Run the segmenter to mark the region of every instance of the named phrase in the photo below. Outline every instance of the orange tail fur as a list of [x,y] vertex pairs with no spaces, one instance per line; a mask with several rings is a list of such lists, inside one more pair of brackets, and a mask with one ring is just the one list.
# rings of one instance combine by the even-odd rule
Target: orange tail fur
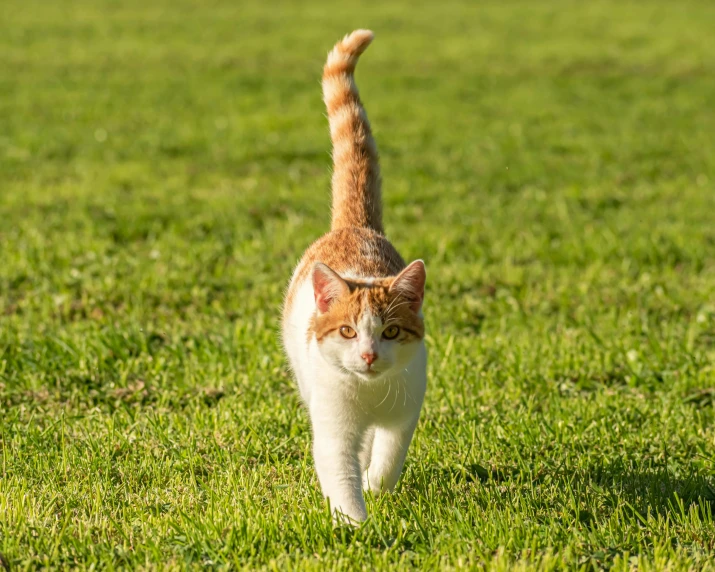
[[373,40],[373,33],[368,30],[356,30],[338,42],[329,54],[324,68],[322,81],[323,95],[327,109],[333,148],[333,159],[334,167],[332,179],[332,230],[349,227],[366,227],[383,234],[382,217],[381,183],[377,149],[365,110],[361,102],[353,74],[359,57]]

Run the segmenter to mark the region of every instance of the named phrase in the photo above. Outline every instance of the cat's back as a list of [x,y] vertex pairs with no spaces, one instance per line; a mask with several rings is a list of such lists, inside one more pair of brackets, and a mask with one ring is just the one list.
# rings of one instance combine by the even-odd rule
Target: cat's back
[[349,227],[331,231],[316,241],[306,250],[295,271],[292,282],[301,282],[310,275],[311,270],[315,263],[320,262],[327,265],[345,278],[374,278],[394,276],[406,267],[405,262],[394,247],[385,236],[369,228]]
[[407,266],[399,253],[384,235],[369,228],[349,227],[331,231],[313,243],[305,252],[295,270],[287,291],[284,312],[291,307],[298,289],[310,279],[312,269],[317,262],[324,263],[345,279],[368,278],[381,278],[396,275]]

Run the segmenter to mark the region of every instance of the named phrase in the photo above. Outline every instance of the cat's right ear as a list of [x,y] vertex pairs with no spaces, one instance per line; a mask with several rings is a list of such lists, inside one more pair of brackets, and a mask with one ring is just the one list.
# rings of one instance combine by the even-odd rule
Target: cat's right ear
[[349,293],[349,288],[347,284],[338,274],[325,264],[321,263],[316,263],[313,268],[312,277],[315,300],[318,310],[322,313],[326,312],[333,302],[343,295]]

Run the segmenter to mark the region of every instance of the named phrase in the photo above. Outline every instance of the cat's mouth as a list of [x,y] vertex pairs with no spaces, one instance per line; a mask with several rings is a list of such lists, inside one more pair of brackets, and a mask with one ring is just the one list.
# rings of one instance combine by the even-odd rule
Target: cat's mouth
[[387,369],[376,369],[372,366],[365,367],[361,368],[349,368],[341,365],[340,369],[345,373],[355,376],[364,380],[372,381],[380,378],[386,373]]
[[361,369],[355,372],[359,376],[366,380],[375,380],[383,376],[386,370],[380,369],[376,369],[371,366],[366,367],[368,368]]

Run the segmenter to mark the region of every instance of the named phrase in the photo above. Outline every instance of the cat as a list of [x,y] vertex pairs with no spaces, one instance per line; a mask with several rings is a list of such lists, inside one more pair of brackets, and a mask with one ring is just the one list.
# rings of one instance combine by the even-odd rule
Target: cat
[[282,326],[283,344],[312,424],[314,461],[321,488],[337,519],[356,525],[367,518],[363,489],[379,494],[395,489],[421,410],[426,388],[426,353],[422,310],[426,273],[422,259],[407,265],[385,236],[382,223],[381,182],[376,144],[353,77],[357,61],[374,37],[370,30],[356,30],[337,43],[329,54],[323,71],[322,84],[333,148],[332,205],[331,231],[312,244],[299,261],[288,287],[284,305]]

